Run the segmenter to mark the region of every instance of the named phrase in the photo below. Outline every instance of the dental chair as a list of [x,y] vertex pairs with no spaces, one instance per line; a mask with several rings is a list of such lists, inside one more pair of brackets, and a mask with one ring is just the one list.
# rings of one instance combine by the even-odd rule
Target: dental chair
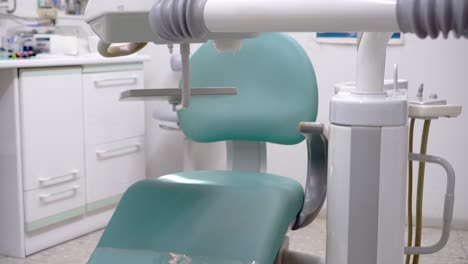
[[[289,228],[298,229],[310,223],[317,216],[324,202],[326,186],[326,140],[321,125],[315,123],[318,107],[317,83],[313,67],[302,47],[286,34],[272,33],[243,41],[241,50],[234,53],[218,53],[212,42],[205,43],[191,58],[191,85],[195,87],[218,87],[229,86],[238,88],[238,94],[234,96],[211,95],[193,97],[189,108],[178,113],[180,127],[191,140],[204,143],[223,141],[239,142],[248,147],[238,148],[232,156],[236,163],[234,171],[202,171],[177,173],[136,183],[126,191],[88,263],[262,263],[268,264],[285,262],[282,253]],[[264,173],[261,168],[253,169],[250,162],[256,162],[259,154],[257,142],[292,145],[301,143],[306,137],[308,141],[309,162],[306,188],[291,178]]]

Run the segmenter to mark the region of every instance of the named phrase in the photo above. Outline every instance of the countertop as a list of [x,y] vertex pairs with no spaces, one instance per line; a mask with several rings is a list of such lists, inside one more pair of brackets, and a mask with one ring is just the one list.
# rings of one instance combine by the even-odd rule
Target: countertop
[[61,55],[57,56],[53,55],[48,55],[27,59],[16,59],[0,60],[0,69],[24,68],[45,67],[69,66],[86,65],[110,64],[127,63],[135,63],[147,61],[151,58],[148,56],[138,55],[134,55],[122,57],[112,58],[107,58],[103,57],[98,54],[85,54],[87,55],[75,56],[67,56]]

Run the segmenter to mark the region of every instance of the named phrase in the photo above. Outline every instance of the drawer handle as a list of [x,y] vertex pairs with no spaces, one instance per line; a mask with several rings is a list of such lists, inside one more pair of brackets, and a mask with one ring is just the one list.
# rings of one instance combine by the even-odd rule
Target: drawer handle
[[[66,174],[58,176],[46,178],[40,178],[38,179],[41,184],[46,184],[49,182],[53,181],[70,176],[73,176],[72,179],[75,179],[79,172],[79,170],[72,170],[72,171]],[[64,180],[66,181],[57,182],[59,183],[66,182],[70,180]]]
[[[69,193],[71,195],[65,198],[70,198],[75,196],[77,193],[77,191],[80,187],[80,185],[76,185],[71,188],[61,191],[53,193],[46,194],[40,195],[39,194],[39,199],[40,197],[41,201],[46,201],[44,200],[52,197],[57,196],[64,194]],[[48,203],[53,202],[51,201],[47,201]]]
[[170,126],[168,125],[160,124],[159,127],[164,130],[169,131],[181,131],[181,129],[177,127]]
[[136,77],[126,77],[122,78],[118,78],[108,79],[97,80],[93,83],[95,83],[95,87],[105,87],[116,86],[133,85],[137,84],[138,80],[138,78]]
[[125,155],[140,151],[141,147],[141,143],[137,143],[130,146],[126,146],[113,149],[104,150],[100,150],[96,151],[98,158],[103,159],[107,159],[111,158]]

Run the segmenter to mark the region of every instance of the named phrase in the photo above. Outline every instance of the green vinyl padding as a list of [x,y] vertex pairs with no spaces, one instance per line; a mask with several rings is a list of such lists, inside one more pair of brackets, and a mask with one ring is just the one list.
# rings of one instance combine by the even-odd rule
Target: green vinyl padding
[[[274,175],[250,172],[224,171],[200,171],[196,172],[171,174],[158,179],[146,180],[137,183],[126,191],[89,262],[93,264],[157,264],[168,263],[217,264],[273,264],[289,226],[295,219],[303,205],[304,195],[302,185],[291,179]],[[243,41],[240,52],[218,54],[211,41],[205,44],[191,58],[191,86],[196,87],[238,87],[238,96],[208,96],[192,97],[190,108],[178,113],[180,126],[188,137],[197,142],[210,142],[230,140],[261,141],[282,144],[296,144],[304,139],[298,129],[298,122],[316,120],[318,105],[317,83],[311,62],[301,46],[286,34],[272,33]]]
[[[142,181],[132,186],[124,195],[89,262],[91,264],[121,264],[125,263],[142,264],[183,263],[202,264],[255,263],[272,264],[281,245],[289,225],[295,218],[302,206],[304,197],[301,185],[292,179],[274,175],[246,172],[216,171],[200,171],[196,172],[174,174],[155,179]],[[173,261],[177,258],[181,259],[188,258],[191,262]]]
[[267,33],[252,39],[243,40],[241,51],[220,53],[215,48],[213,42],[208,42],[198,49],[191,59],[191,87],[230,87],[234,86],[238,88],[238,96],[207,96],[193,97],[189,108],[178,113],[181,128],[188,137],[195,141],[202,142],[212,142],[228,140],[261,141],[282,144],[297,144],[304,139],[298,130],[298,123],[303,121],[316,122],[318,107],[318,95],[316,78],[313,67],[308,56],[299,43],[284,33]]

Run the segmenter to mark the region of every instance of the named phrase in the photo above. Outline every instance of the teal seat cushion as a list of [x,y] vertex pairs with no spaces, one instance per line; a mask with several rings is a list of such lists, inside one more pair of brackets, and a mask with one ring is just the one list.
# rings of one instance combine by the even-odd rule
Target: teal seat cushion
[[298,126],[299,122],[316,122],[318,107],[318,93],[316,77],[310,59],[300,44],[285,33],[266,33],[252,39],[242,40],[242,48],[237,52],[219,53],[215,48],[213,42],[209,41],[197,50],[193,55],[190,62],[191,68],[191,87],[238,87],[238,96],[201,96],[193,97],[189,108],[178,113],[181,128],[188,137],[195,141],[202,142],[211,142],[228,140],[259,141],[290,145],[300,143],[304,138],[299,131]]
[[91,258],[89,263],[143,263],[190,263],[188,262],[168,262],[168,259],[182,258],[190,258],[193,263],[255,263],[273,263],[290,224],[296,217],[302,206],[304,197],[302,186],[295,181],[288,178],[273,175],[247,172],[215,171],[202,171],[198,172],[172,174],[158,179],[141,181],[132,186],[124,195],[101,239],[96,250]]

